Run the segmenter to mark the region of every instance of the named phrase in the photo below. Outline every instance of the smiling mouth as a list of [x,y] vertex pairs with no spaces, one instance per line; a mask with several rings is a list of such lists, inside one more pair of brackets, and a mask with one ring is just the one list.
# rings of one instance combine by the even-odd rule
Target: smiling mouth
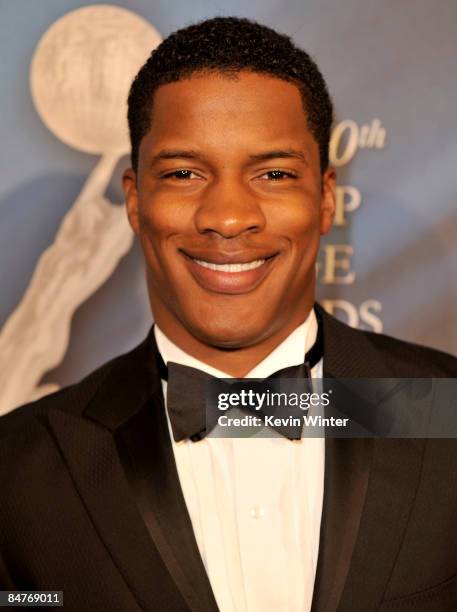
[[203,253],[197,257],[181,251],[187,263],[188,268],[196,282],[204,289],[213,293],[232,294],[237,295],[250,292],[257,288],[269,273],[277,257],[278,253],[250,260],[248,254],[237,254],[211,253],[212,262],[202,258]]

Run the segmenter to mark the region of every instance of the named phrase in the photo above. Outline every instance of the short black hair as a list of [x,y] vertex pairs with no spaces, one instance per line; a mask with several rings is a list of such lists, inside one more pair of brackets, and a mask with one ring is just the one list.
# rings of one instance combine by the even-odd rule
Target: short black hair
[[315,62],[306,52],[294,45],[291,38],[259,23],[244,18],[232,17],[216,17],[189,26],[172,33],[154,50],[133,81],[128,98],[128,119],[131,143],[131,157],[133,169],[137,171],[140,142],[150,129],[154,91],[160,86],[187,78],[197,72],[222,72],[235,73],[243,70],[266,74],[295,84],[300,90],[309,128],[319,147],[321,173],[328,167],[328,153],[333,111],[333,105],[324,79]]

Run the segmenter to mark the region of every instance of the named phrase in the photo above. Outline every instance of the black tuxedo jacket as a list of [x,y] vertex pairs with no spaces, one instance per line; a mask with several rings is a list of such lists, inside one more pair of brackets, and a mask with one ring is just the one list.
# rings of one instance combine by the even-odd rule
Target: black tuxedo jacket
[[[64,590],[64,609],[80,611],[130,611],[210,612],[218,610],[196,543],[180,486],[165,418],[161,386],[156,366],[154,337],[152,333],[138,348],[108,363],[76,385],[18,409],[0,419],[0,590]],[[366,612],[376,610],[435,612],[457,610],[457,439],[326,439],[324,501],[313,612],[335,611]],[[351,329],[322,312],[324,343],[324,377],[457,377],[457,360],[451,356],[383,336]]]

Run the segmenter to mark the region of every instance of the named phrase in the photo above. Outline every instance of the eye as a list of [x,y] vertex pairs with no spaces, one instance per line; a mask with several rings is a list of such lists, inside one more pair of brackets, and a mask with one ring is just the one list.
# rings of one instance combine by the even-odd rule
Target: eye
[[278,181],[291,178],[292,179],[297,178],[295,174],[291,172],[279,170],[271,170],[266,172],[258,178],[263,180]]
[[162,176],[162,178],[169,179],[188,180],[192,180],[200,178],[196,173],[186,169],[178,169],[167,173]]

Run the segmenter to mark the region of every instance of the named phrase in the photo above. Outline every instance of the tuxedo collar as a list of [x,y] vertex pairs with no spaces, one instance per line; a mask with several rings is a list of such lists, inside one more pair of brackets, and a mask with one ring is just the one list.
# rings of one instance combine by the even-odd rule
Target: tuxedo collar
[[[296,328],[259,363],[252,368],[245,376],[249,378],[255,378],[262,379],[270,377],[276,371],[303,364],[304,354],[308,360],[308,352],[313,353],[311,349],[316,342],[319,328],[315,310],[311,309],[306,320]],[[199,370],[212,376],[225,379],[232,378],[232,376],[205,363],[188,354],[170,340],[157,325],[154,325],[154,334],[161,357],[165,363],[172,362]]]

